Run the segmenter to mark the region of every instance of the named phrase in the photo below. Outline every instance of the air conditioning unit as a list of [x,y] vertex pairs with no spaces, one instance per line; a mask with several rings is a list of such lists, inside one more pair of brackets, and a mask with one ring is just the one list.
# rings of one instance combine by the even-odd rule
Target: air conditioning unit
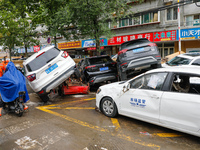
[[193,26],[199,26],[200,24],[200,19],[194,19],[193,24]]
[[164,0],[164,3],[172,2],[174,0]]

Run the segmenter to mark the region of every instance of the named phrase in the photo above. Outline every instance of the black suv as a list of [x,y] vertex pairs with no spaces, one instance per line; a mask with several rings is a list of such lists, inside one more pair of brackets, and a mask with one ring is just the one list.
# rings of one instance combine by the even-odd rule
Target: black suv
[[111,56],[96,56],[94,57],[90,57],[82,59],[78,64],[78,67],[77,67],[81,73],[81,77],[83,81],[88,82],[89,82],[90,85],[95,85],[93,84],[100,83],[106,81],[117,81],[117,71],[116,62],[113,61],[110,57]]
[[121,44],[120,51],[118,52],[117,63],[118,73],[121,81],[122,80],[126,80],[129,74],[130,75],[140,71],[144,69],[153,68],[157,68],[161,67],[161,57],[159,53],[158,48],[156,44],[151,42],[148,39],[144,38],[140,38],[142,39],[133,40],[125,42]]

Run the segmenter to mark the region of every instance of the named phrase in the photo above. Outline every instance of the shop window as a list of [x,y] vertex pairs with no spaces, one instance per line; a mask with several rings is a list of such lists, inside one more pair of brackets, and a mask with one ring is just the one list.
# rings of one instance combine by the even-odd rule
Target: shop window
[[177,7],[173,8],[171,8],[167,9],[167,21],[173,20],[177,20],[177,14],[178,10],[177,12]]

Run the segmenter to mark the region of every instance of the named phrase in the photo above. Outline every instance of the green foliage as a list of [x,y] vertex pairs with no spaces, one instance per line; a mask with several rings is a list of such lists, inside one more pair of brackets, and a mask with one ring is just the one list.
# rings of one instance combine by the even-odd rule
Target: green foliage
[[37,37],[37,33],[33,30],[35,30],[36,26],[32,25],[30,25],[31,19],[31,15],[32,11],[38,7],[38,1],[36,0],[31,0],[27,1],[21,0],[3,0],[1,1],[0,2],[0,17],[1,31],[0,29],[1,34],[0,39],[1,37],[1,41],[0,45],[4,45],[4,48],[8,48],[11,55],[11,50],[13,50],[15,45],[20,46],[24,45],[24,46],[26,50],[26,56],[27,54],[27,48],[39,42],[33,37]]
[[[3,45],[4,47],[4,49],[9,49],[10,53],[13,48],[15,44],[20,44],[20,42],[18,38],[17,38],[19,34],[20,31],[18,27],[18,22],[15,20],[16,16],[16,7],[7,1],[2,1],[4,0],[0,1],[0,10],[1,8],[0,15],[0,35],[1,33],[0,40],[0,45]],[[6,5],[6,9],[5,7]]]
[[71,12],[71,19],[73,26],[77,27],[77,30],[80,31],[76,37],[78,37],[82,39],[84,38],[88,38],[95,39],[96,45],[96,46],[100,51],[100,46],[99,40],[100,42],[100,37],[105,36],[103,37],[111,38],[113,34],[107,23],[110,21],[115,24],[119,18],[123,17],[126,13],[128,9],[127,1],[125,0],[117,0],[113,1],[107,0],[94,0],[96,1],[90,0],[71,0],[70,3],[69,8],[69,12]]

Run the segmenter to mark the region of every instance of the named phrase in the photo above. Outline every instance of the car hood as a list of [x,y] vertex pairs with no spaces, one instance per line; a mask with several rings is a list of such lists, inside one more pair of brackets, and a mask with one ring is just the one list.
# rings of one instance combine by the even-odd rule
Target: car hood
[[116,82],[108,84],[101,86],[100,85],[100,89],[111,89],[122,88],[126,82],[127,81],[119,81],[121,82]]

